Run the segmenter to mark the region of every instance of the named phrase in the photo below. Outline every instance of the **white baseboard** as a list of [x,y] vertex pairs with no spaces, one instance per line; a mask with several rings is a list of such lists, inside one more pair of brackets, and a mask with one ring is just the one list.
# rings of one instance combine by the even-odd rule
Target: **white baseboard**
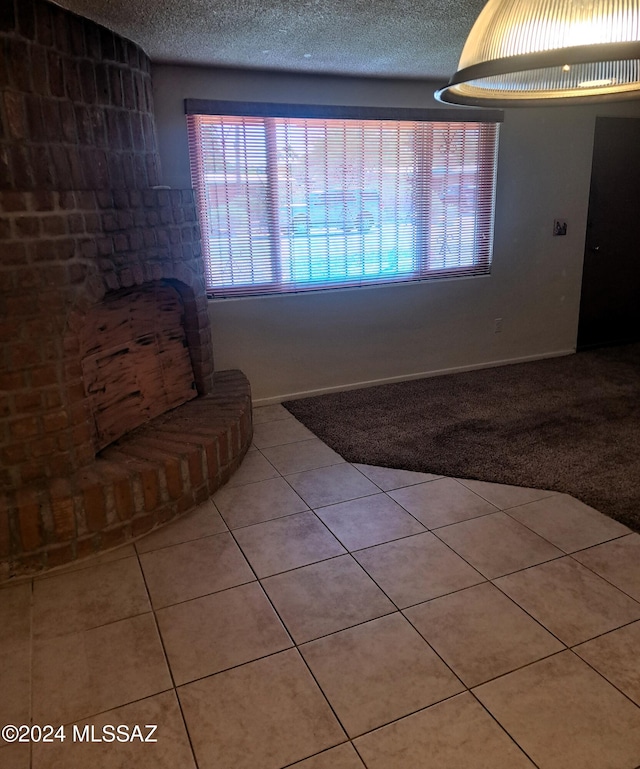
[[252,403],[254,407],[276,404],[286,401],[361,388],[444,375],[449,374],[528,362],[570,355],[576,352],[575,348],[566,350],[561,350],[543,354],[491,361],[475,364],[423,372],[419,372],[398,376],[343,384],[336,386],[289,393],[277,396],[254,399]]

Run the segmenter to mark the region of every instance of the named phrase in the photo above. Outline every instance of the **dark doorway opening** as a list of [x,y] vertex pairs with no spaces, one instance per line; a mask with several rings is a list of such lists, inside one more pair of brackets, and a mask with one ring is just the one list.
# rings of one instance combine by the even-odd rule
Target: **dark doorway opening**
[[579,349],[626,343],[640,340],[640,119],[598,117],[596,122],[586,241],[577,345]]

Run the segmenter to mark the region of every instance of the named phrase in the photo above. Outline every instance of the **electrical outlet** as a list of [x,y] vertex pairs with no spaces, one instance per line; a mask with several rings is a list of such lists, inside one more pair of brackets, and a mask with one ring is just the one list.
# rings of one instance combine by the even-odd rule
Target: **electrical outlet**
[[554,219],[553,236],[566,236],[567,232],[567,221],[564,219]]
[[501,318],[496,318],[494,321],[494,333],[497,334],[502,332],[503,330],[503,319]]

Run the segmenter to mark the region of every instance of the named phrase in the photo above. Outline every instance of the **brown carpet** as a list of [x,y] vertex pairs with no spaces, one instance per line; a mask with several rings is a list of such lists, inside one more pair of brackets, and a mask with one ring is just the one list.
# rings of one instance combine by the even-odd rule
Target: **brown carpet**
[[565,357],[361,389],[287,402],[283,406],[349,462],[361,463],[566,492],[640,532],[640,343],[579,353]]

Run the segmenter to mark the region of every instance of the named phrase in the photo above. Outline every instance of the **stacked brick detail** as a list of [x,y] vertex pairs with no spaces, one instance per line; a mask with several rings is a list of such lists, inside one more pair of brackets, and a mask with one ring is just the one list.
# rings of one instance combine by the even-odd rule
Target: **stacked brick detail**
[[92,461],[95,456],[80,363],[79,331],[87,311],[109,291],[165,280],[179,290],[185,309],[185,329],[198,392],[203,394],[211,391],[213,370],[210,331],[200,256],[199,232],[191,191],[146,190],[106,192],[0,192],[0,247],[3,257],[0,263],[0,353],[3,363],[0,375],[0,488],[15,489],[26,484],[67,474]]
[[[241,374],[215,376],[199,230],[192,191],[156,188],[160,179],[153,112],[150,62],[137,45],[94,23],[43,0],[0,0],[0,577],[54,566],[127,541],[187,510],[221,485],[240,461],[251,440],[251,410],[248,385]],[[165,284],[177,289],[184,311],[183,326],[199,398],[154,420],[97,455],[93,423],[82,368],[81,333],[88,312],[109,293],[140,286],[154,290]]]
[[41,0],[3,0],[0,4],[0,94],[0,189],[71,189],[146,188],[159,184],[159,176],[149,58],[139,47],[103,27]]
[[26,487],[9,496],[0,495],[0,580],[60,565],[118,545],[143,534],[201,503],[227,480],[239,465],[251,442],[252,434],[250,386],[241,372],[228,371],[215,374],[215,393],[189,402],[125,436],[103,452],[95,461],[70,476],[57,479],[45,486]]

